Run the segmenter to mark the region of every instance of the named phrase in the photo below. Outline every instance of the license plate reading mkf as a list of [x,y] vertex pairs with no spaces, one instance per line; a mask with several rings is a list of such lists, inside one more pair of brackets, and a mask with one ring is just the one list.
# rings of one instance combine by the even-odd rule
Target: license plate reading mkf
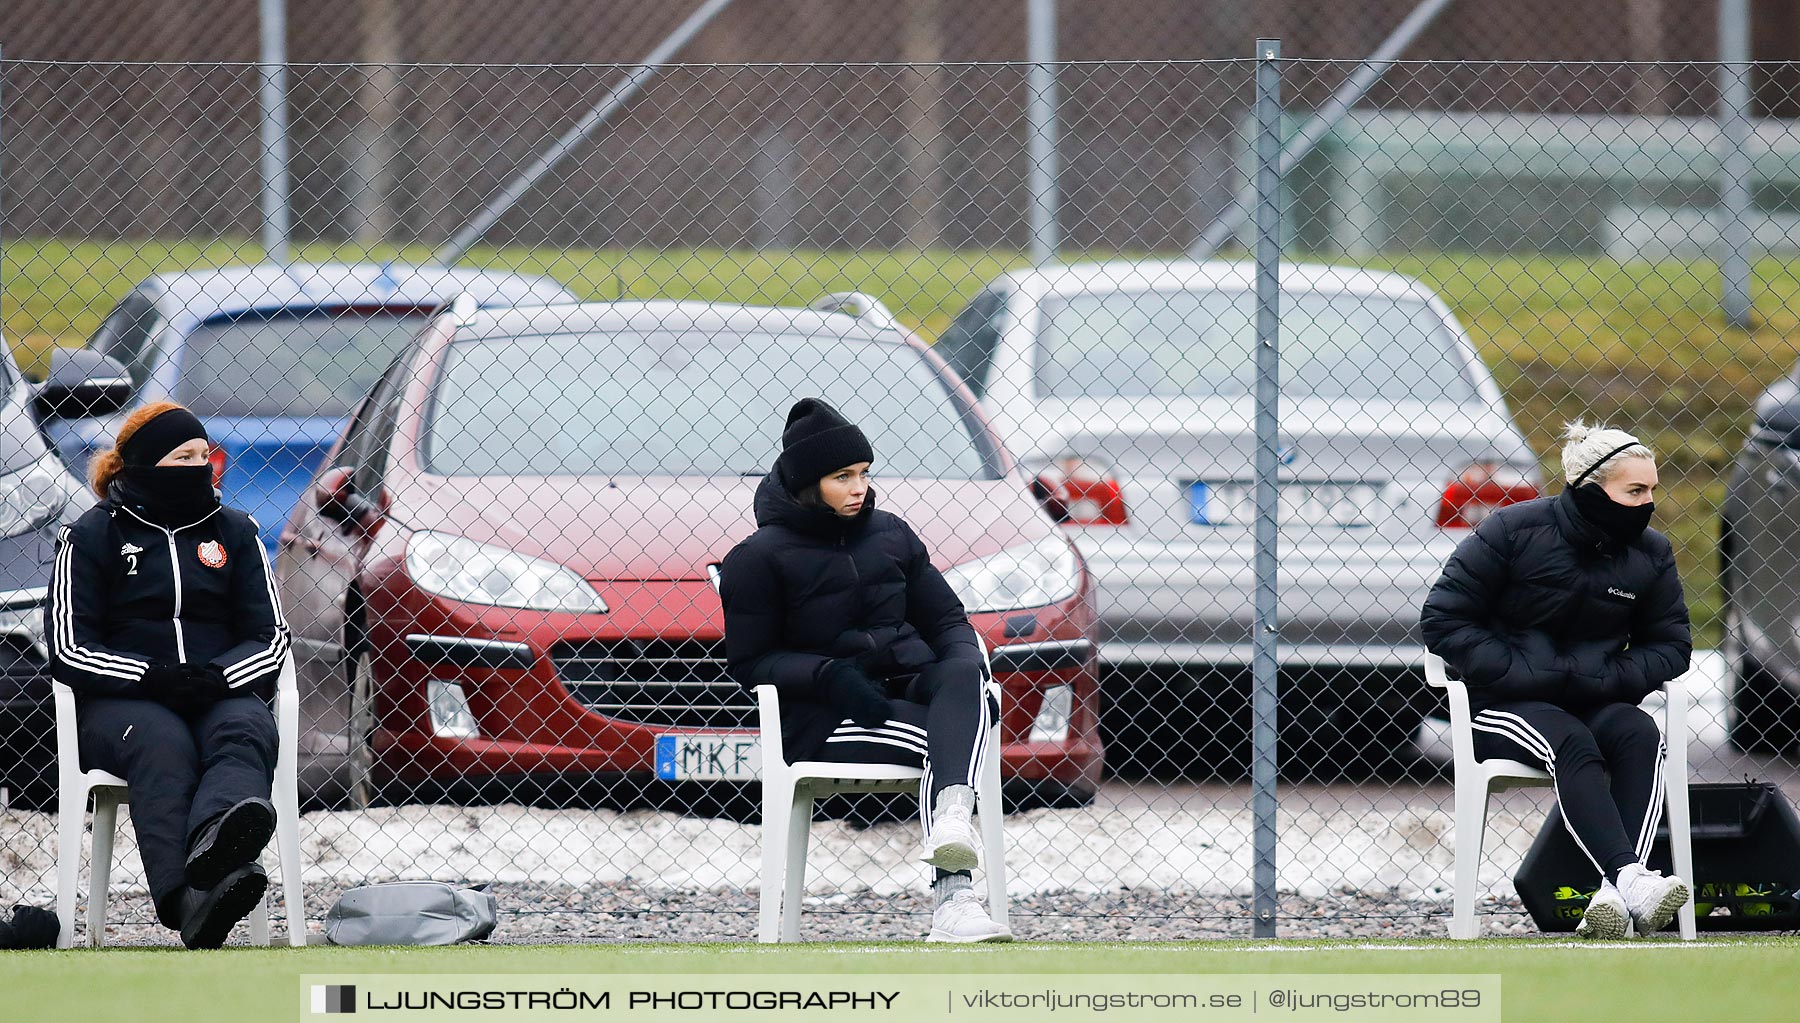
[[736,734],[728,735],[679,734],[657,736],[655,764],[657,778],[665,780],[739,781],[758,779],[760,775],[761,752],[759,739],[756,735]]

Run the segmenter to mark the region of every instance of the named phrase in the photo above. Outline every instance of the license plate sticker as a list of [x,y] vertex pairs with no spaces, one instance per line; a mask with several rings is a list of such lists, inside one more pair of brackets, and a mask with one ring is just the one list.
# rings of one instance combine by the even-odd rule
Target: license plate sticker
[[754,780],[760,777],[761,752],[759,737],[747,734],[663,734],[656,737],[655,758],[656,777],[663,780],[738,781]]
[[[1285,527],[1354,528],[1371,526],[1380,508],[1382,485],[1374,482],[1310,482],[1296,481],[1279,484],[1278,524]],[[1191,523],[1202,526],[1252,526],[1255,519],[1254,484],[1247,481],[1208,482],[1191,481],[1187,489]]]

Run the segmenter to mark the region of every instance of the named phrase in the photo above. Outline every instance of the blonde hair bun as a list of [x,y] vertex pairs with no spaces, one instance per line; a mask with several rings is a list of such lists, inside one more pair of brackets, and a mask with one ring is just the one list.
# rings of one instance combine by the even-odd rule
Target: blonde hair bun
[[1562,465],[1564,481],[1571,485],[1586,474],[1586,480],[1603,484],[1621,459],[1636,457],[1655,459],[1653,451],[1629,432],[1598,423],[1590,425],[1578,419],[1565,423]]

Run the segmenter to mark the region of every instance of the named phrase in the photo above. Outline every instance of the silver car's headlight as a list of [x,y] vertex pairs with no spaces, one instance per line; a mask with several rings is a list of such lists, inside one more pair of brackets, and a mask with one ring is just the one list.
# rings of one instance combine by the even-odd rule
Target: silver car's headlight
[[968,612],[990,612],[1049,605],[1069,599],[1079,591],[1081,565],[1073,546],[1059,534],[1035,542],[1012,547],[982,559],[958,565],[943,574],[959,596]]
[[421,530],[409,538],[405,558],[406,567],[414,583],[428,592],[463,602],[546,611],[582,613],[604,613],[608,609],[595,589],[580,575],[563,566],[452,535]]
[[78,493],[78,486],[58,457],[53,452],[22,469],[0,477],[0,537],[11,537],[35,530],[60,514]]

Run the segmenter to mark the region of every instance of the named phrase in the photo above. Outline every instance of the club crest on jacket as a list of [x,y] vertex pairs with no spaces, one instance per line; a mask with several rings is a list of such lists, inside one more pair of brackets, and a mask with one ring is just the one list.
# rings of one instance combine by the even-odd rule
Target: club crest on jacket
[[219,541],[213,540],[202,542],[198,547],[198,556],[203,565],[212,568],[222,568],[226,563],[227,558],[225,549]]

